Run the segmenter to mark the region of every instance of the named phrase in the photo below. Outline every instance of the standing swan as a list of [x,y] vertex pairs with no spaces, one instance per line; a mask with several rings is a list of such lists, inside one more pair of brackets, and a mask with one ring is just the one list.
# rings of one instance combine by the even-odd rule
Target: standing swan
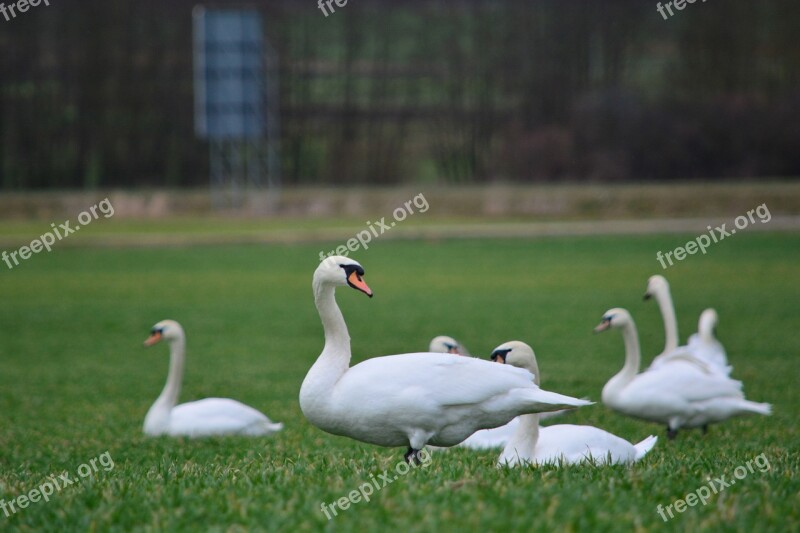
[[643,298],[647,300],[654,297],[660,310],[664,324],[665,334],[665,345],[663,351],[656,357],[654,361],[671,353],[677,349],[679,341],[676,316],[673,302],[671,296],[669,284],[664,276],[658,275],[653,275],[648,280],[647,288]]
[[702,343],[692,342],[692,338],[687,346],[678,346],[679,340],[676,316],[669,284],[664,276],[658,275],[649,277],[644,299],[655,298],[663,318],[665,331],[665,347],[661,354],[655,357],[649,368],[656,368],[674,358],[687,359],[693,359],[701,365],[705,366],[709,372],[716,373],[726,376],[730,375],[731,367],[728,366],[726,353],[721,344],[717,342],[713,345],[708,339],[710,334],[713,339],[713,330],[718,320],[716,313],[713,309],[708,309],[701,314],[698,327],[698,332],[704,332],[704,340],[709,341]]
[[259,411],[232,399],[220,398],[212,398],[176,405],[180,391],[185,357],[185,334],[180,324],[172,320],[164,320],[154,326],[149,337],[145,342],[145,346],[151,346],[165,339],[170,346],[170,367],[166,384],[161,394],[149,410],[144,420],[144,433],[151,436],[167,435],[176,436],[201,437],[219,435],[238,435],[259,436],[268,435],[283,429],[283,423],[274,423]]
[[639,374],[641,356],[636,328],[631,315],[625,309],[615,308],[605,313],[600,324],[595,329],[595,333],[612,329],[622,329],[625,347],[625,363],[621,371],[609,380],[602,392],[602,401],[611,408],[629,416],[666,424],[668,438],[674,438],[679,428],[694,428],[725,420],[734,416],[754,413],[768,415],[772,412],[770,404],[747,401],[742,392],[742,383],[717,373],[709,373],[705,367],[690,359],[677,359]]
[[[519,417],[519,426],[500,456],[498,466],[515,466],[523,464],[553,464],[557,465],[590,462],[596,464],[622,464],[636,462],[645,456],[656,444],[657,438],[652,435],[635,445],[606,431],[592,426],[565,424],[539,427],[539,414],[527,414]],[[534,352],[530,346],[520,341],[511,341],[495,348],[491,356],[492,361],[511,365],[528,370],[536,376],[538,381],[539,371]]]
[[520,414],[583,406],[592,403],[539,389],[529,371],[495,364],[483,360],[449,354],[417,353],[371,358],[350,368],[350,337],[342,314],[335,300],[335,287],[347,285],[372,297],[372,291],[363,280],[364,270],[357,261],[341,256],[333,256],[324,260],[315,271],[312,284],[316,306],[323,325],[325,340],[324,348],[305,378],[300,391],[300,407],[309,421],[326,432],[385,447],[407,446],[406,461],[419,460],[419,453],[426,444],[448,447],[458,444],[477,430],[500,426]]

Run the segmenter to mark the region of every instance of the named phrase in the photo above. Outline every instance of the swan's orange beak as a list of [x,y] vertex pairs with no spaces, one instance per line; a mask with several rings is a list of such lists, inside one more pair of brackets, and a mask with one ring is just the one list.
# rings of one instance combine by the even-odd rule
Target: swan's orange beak
[[363,292],[370,297],[373,297],[373,292],[363,280],[355,270],[348,277],[348,282],[350,286],[354,288]]
[[609,319],[603,319],[603,320],[599,325],[594,328],[594,333],[599,333],[608,330],[611,326],[611,320]]
[[447,353],[458,355],[461,355],[457,347],[449,347]]
[[153,332],[144,342],[144,346],[148,347],[153,345],[157,343],[161,340],[161,336],[162,337],[160,332]]

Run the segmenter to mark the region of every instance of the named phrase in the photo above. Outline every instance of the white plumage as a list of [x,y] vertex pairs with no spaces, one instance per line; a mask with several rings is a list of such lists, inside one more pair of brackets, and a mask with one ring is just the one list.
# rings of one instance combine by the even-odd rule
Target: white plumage
[[[529,414],[518,417],[519,425],[498,459],[498,464],[502,466],[515,466],[525,464],[541,465],[546,464],[562,465],[589,462],[596,464],[628,464],[639,460],[656,445],[657,438],[652,435],[635,445],[606,431],[592,426],[567,424],[540,427],[538,414]],[[517,341],[511,341],[496,348],[492,355],[493,360],[526,369],[538,376],[539,370],[535,355],[530,345]]]
[[668,437],[673,438],[679,428],[703,427],[709,424],[723,421],[734,416],[754,413],[767,415],[771,413],[771,405],[746,400],[742,391],[742,383],[717,372],[709,372],[707,367],[690,358],[675,358],[639,374],[641,356],[636,328],[632,318],[626,310],[615,308],[606,312],[601,323],[594,331],[604,331],[610,328],[622,329],[626,355],[625,363],[621,371],[609,380],[603,389],[602,400],[609,407],[627,415],[664,424],[668,429]]
[[335,287],[349,285],[371,296],[372,292],[363,280],[364,269],[355,261],[343,256],[332,256],[323,261],[314,273],[313,282],[315,301],[325,332],[325,347],[303,382],[300,393],[300,408],[311,423],[327,432],[382,446],[409,446],[408,460],[426,445],[452,446],[461,442],[477,430],[501,426],[519,414],[582,406],[591,403],[539,389],[528,371],[452,354],[417,353],[377,357],[350,367],[350,339],[344,319],[335,301]]
[[185,357],[185,335],[181,325],[170,319],[155,324],[145,345],[150,346],[164,339],[170,344],[170,368],[166,384],[161,394],[149,410],[144,420],[144,432],[151,436],[167,435],[172,436],[204,437],[218,435],[235,435],[258,436],[268,435],[280,431],[284,425],[280,423],[274,423],[261,412],[240,402],[225,398],[212,398],[176,405],[180,391]]

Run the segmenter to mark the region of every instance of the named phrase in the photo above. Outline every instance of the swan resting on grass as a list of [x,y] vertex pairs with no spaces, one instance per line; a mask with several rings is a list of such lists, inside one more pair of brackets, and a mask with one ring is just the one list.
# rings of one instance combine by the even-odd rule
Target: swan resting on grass
[[165,320],[155,324],[144,346],[151,346],[163,340],[169,344],[170,352],[170,367],[166,384],[161,394],[149,410],[144,420],[144,433],[150,436],[168,435],[173,436],[202,437],[224,435],[264,436],[280,431],[283,427],[283,423],[274,423],[258,410],[234,400],[225,398],[212,398],[176,405],[180,391],[183,374],[185,355],[185,334],[180,324],[172,320]]
[[[593,464],[623,464],[636,462],[642,458],[653,448],[658,438],[652,435],[635,445],[606,431],[592,426],[565,424],[539,427],[539,414],[527,414],[518,417],[519,425],[512,437],[504,449],[498,461],[498,466],[515,466],[528,464],[539,465],[547,464],[558,465],[587,462]],[[528,370],[538,378],[539,371],[534,352],[530,346],[520,341],[511,341],[499,346],[492,352],[491,359],[498,363],[511,365]]]
[[466,356],[472,356],[465,346],[455,339],[449,336],[438,336],[432,339],[429,345],[429,352],[436,353],[448,353]]
[[323,325],[325,341],[323,350],[303,381],[300,392],[300,408],[311,423],[326,432],[385,447],[407,446],[405,460],[420,461],[419,454],[426,444],[447,447],[457,445],[477,430],[504,425],[517,415],[588,405],[589,402],[542,390],[535,384],[533,375],[528,371],[468,357],[423,352],[370,358],[350,368],[351,350],[348,329],[335,299],[336,286],[349,286],[372,297],[372,291],[363,280],[364,268],[357,262],[344,256],[332,256],[321,262],[314,274],[312,284],[315,302]]
[[[479,450],[486,450],[498,448],[504,448],[514,434],[519,424],[519,420],[517,416],[506,424],[495,428],[478,430],[457,446],[460,447]],[[456,353],[462,355],[470,355],[464,346],[454,338],[447,336],[437,336],[430,343],[429,351],[439,353]],[[539,421],[561,416],[569,410],[557,410],[559,411],[544,412],[539,414]],[[537,385],[539,377],[537,373]]]
[[625,347],[625,363],[621,371],[609,380],[602,390],[602,401],[614,410],[633,417],[656,422],[666,425],[668,438],[674,438],[680,428],[693,428],[724,421],[735,416],[749,414],[771,415],[771,406],[766,403],[758,403],[746,400],[742,391],[742,383],[717,373],[710,373],[703,367],[690,360],[677,358],[658,367],[639,373],[641,355],[635,323],[627,310],[615,307],[604,314],[601,322],[595,329],[595,333],[612,329],[622,329]]

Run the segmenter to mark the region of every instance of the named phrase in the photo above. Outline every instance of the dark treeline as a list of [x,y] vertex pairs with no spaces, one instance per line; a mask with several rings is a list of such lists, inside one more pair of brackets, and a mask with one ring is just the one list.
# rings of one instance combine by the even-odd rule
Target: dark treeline
[[[645,180],[781,176],[800,175],[800,3],[793,1],[697,1],[665,21],[650,0],[404,1],[351,0],[326,19],[313,0],[272,0],[258,4],[265,14],[266,35],[280,57],[281,156],[284,184],[316,184],[589,180]],[[0,16],[0,187],[7,189],[201,185],[208,180],[208,146],[194,137],[190,0],[52,0],[6,21]]]

